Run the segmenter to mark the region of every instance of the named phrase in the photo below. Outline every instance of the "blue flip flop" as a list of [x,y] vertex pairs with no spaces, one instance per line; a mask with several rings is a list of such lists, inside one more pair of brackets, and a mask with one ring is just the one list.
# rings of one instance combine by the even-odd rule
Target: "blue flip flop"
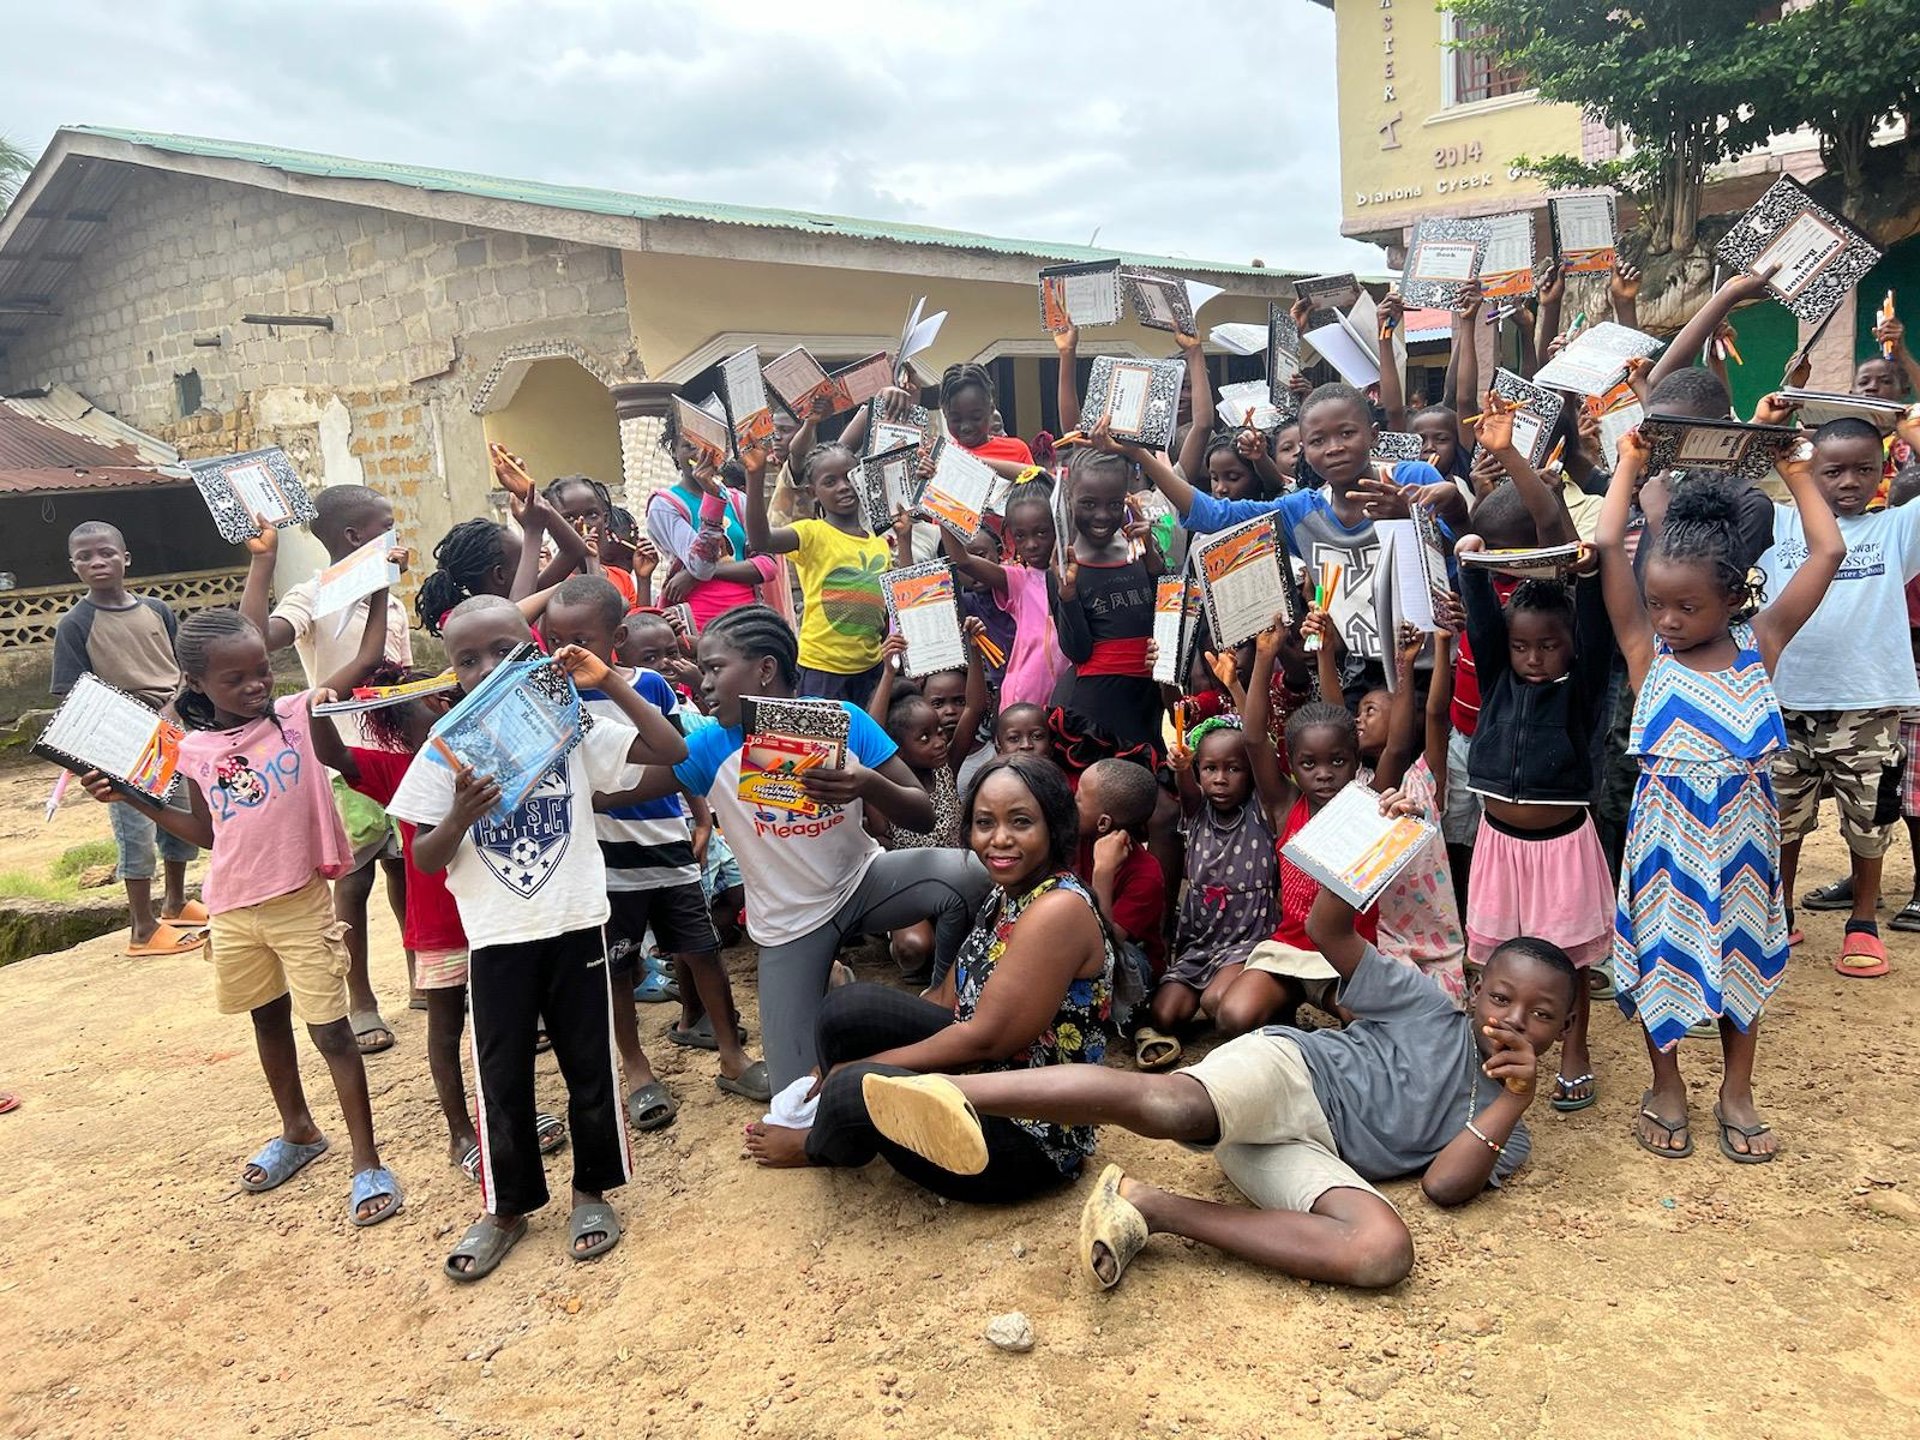
[[[388,1167],[382,1166],[360,1171],[353,1177],[349,1203],[349,1219],[354,1226],[364,1228],[380,1223],[398,1213],[404,1207],[404,1199],[398,1182]],[[364,1218],[359,1214],[360,1206],[368,1200],[391,1196],[393,1203],[386,1208]]]
[[244,1165],[241,1181],[242,1188],[253,1193],[264,1193],[282,1185],[295,1174],[327,1151],[329,1143],[324,1137],[310,1144],[296,1144],[276,1135],[249,1159],[247,1165],[261,1169],[264,1178],[256,1183],[245,1178]]
[[676,1002],[682,997],[678,985],[672,975],[648,969],[634,991],[634,1000],[641,1003],[657,1003]]
[[671,955],[653,950],[645,951],[643,958],[644,969],[649,972],[672,977],[676,972]]

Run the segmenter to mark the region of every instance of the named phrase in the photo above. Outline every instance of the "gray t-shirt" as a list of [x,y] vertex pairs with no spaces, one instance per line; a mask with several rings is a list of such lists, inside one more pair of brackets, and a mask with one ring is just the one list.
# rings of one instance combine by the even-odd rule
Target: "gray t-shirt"
[[[1289,1033],[1301,1051],[1341,1158],[1368,1180],[1385,1180],[1423,1172],[1446,1145],[1459,1135],[1468,1118],[1470,1097],[1475,1115],[1483,1111],[1503,1092],[1500,1083],[1485,1077],[1470,1014],[1459,1011],[1439,984],[1418,970],[1385,958],[1370,945],[1339,993],[1339,1002],[1358,1017],[1344,1029]],[[1496,1182],[1527,1159],[1531,1142],[1524,1122],[1516,1126],[1493,1170]]]

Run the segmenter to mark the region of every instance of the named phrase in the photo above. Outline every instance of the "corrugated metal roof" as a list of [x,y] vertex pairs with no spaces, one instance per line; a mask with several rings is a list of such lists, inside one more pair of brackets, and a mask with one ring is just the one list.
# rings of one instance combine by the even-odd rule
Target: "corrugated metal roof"
[[40,396],[0,399],[0,493],[55,493],[191,483],[176,451],[93,406],[84,397],[62,385]]
[[1167,270],[1259,275],[1289,272],[1230,262],[1151,255],[1053,242],[1006,238],[938,227],[819,213],[670,198],[343,157],[201,137],[107,127],[73,126],[70,130],[178,154],[257,164],[293,174],[383,182],[427,190],[645,220],[678,219],[980,251],[1062,261],[1120,260]]

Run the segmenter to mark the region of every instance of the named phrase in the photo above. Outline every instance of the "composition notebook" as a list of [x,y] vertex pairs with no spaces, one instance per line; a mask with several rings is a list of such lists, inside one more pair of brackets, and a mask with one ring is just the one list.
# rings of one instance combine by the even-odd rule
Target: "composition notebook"
[[1099,355],[1092,362],[1082,414],[1082,429],[1091,430],[1103,417],[1109,421],[1114,438],[1155,450],[1166,448],[1175,430],[1179,397],[1185,380],[1185,363],[1179,359],[1146,360]]
[[1577,541],[1561,545],[1542,547],[1493,549],[1459,553],[1455,558],[1460,568],[1490,571],[1519,579],[1562,579],[1578,563],[1583,547]]
[[550,770],[574,748],[590,723],[570,677],[561,666],[530,643],[517,648],[433,726],[424,752],[452,770],[468,769],[497,783],[502,794],[489,816],[504,820],[524,802]]
[[315,505],[287,454],[277,446],[224,457],[187,461],[188,469],[211,514],[220,536],[233,545],[260,534],[260,520],[276,529],[309,523],[318,515]]
[[1714,253],[1721,264],[1766,278],[1769,291],[1804,324],[1817,325],[1825,321],[1881,259],[1881,251],[1854,225],[1815,202],[1803,186],[1791,176],[1782,175],[1724,237]]
[[1793,426],[1766,426],[1656,414],[1646,416],[1639,428],[1649,450],[1646,472],[1651,476],[1669,470],[1718,472],[1753,481],[1763,479],[1800,441],[1800,430]]
[[355,687],[347,698],[311,706],[314,715],[331,715],[359,713],[404,703],[413,699],[457,690],[460,684],[449,670],[430,678],[384,686]]
[[1340,791],[1283,848],[1283,856],[1357,910],[1368,908],[1439,833],[1436,825],[1410,817],[1393,818],[1380,814],[1380,795],[1357,780]]
[[76,774],[99,770],[117,789],[164,801],[174,790],[182,728],[162,718],[158,711],[90,673],[82,673],[30,751]]
[[881,576],[881,591],[893,628],[907,642],[902,671],[909,679],[967,666],[967,651],[961,624],[958,587],[952,566],[944,560],[934,560],[889,571]]
[[1296,625],[1303,617],[1300,602],[1293,588],[1285,543],[1271,515],[1262,515],[1190,546],[1190,561],[1203,586],[1207,618],[1215,648],[1225,650],[1268,628],[1279,614],[1286,625]]
[[840,702],[792,698],[742,697],[741,704],[743,734],[738,791],[739,799],[759,808],[813,819],[827,808],[811,798],[802,782],[806,771],[845,768],[850,721],[849,711]]

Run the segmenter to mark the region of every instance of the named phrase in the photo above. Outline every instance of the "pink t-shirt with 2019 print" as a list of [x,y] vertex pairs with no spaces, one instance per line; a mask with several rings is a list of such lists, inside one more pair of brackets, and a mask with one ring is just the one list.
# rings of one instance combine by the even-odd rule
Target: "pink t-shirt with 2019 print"
[[266,717],[231,730],[191,730],[181,740],[179,769],[205,796],[215,838],[201,895],[210,913],[231,911],[298,891],[317,873],[330,880],[344,872],[350,856],[346,835],[334,802],[330,776],[314,753],[308,691],[274,702],[279,724]]

